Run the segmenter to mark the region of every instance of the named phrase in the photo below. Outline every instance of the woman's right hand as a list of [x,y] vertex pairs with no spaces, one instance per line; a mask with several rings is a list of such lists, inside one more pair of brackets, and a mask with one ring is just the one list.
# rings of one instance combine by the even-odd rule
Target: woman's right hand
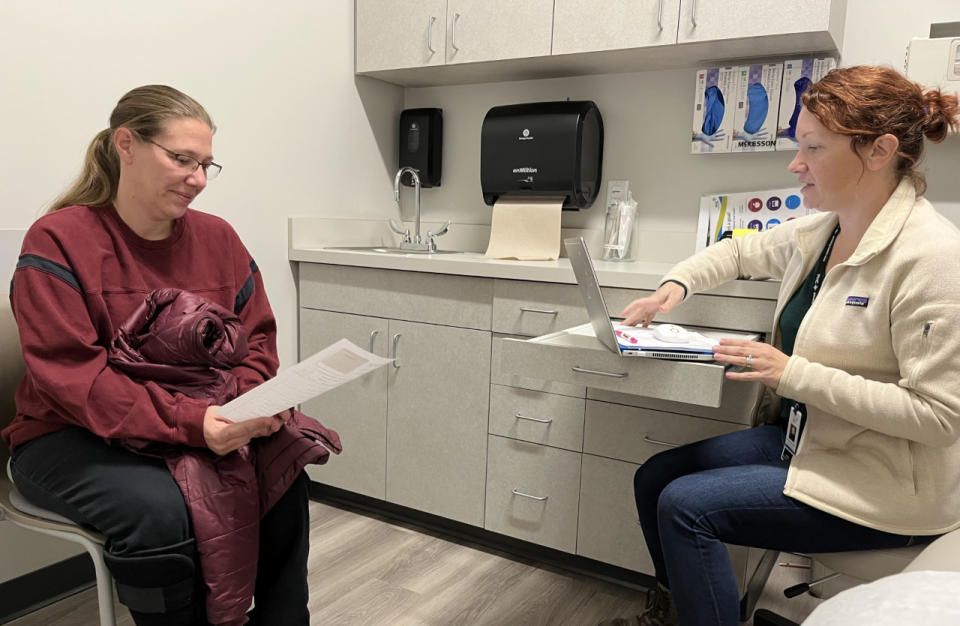
[[246,445],[252,438],[271,434],[274,430],[273,426],[276,419],[272,417],[263,417],[235,423],[221,416],[217,412],[221,406],[212,405],[207,408],[204,418],[203,425],[204,437],[208,448],[218,455],[225,455]]
[[676,282],[665,282],[650,296],[638,299],[630,303],[620,315],[625,318],[624,325],[635,325],[639,323],[643,327],[647,327],[653,320],[657,313],[667,313],[684,299],[685,289]]

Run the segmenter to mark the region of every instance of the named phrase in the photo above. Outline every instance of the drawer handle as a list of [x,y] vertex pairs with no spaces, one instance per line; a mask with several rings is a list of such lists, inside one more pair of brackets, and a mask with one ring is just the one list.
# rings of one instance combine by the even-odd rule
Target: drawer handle
[[369,341],[369,352],[373,353],[374,351],[376,337],[378,336],[380,330],[374,330],[370,332]]
[[674,448],[680,446],[681,444],[662,441],[653,439],[645,435],[644,434],[643,440],[648,443],[661,446]]
[[552,418],[546,418],[548,419],[526,416],[518,412],[514,414],[516,418],[519,419],[527,420],[535,422],[548,424],[552,423]]
[[544,314],[551,315],[557,315],[559,311],[553,310],[539,309],[522,306],[520,308],[521,312],[527,312]]
[[662,15],[663,5],[663,0],[659,0],[658,13],[658,30],[663,31]]
[[536,496],[528,494],[521,492],[515,487],[512,491],[513,494],[519,496],[539,501],[546,501],[548,498],[548,496]]
[[572,370],[577,372],[598,375],[611,377],[618,378],[625,378],[628,376],[628,372],[614,373],[616,372],[608,372],[593,370],[588,369],[577,366],[573,366]]

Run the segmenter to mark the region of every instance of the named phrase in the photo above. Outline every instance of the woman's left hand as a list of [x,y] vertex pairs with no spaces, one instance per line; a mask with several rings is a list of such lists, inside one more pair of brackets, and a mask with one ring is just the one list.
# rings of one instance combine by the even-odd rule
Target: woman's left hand
[[727,363],[745,368],[742,372],[728,371],[726,377],[733,380],[758,381],[776,391],[789,357],[769,344],[759,342],[724,338],[714,348],[714,355],[717,362]]

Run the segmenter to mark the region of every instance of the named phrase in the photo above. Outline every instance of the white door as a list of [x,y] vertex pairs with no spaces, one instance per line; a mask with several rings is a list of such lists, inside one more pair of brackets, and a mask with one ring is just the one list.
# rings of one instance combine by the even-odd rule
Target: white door
[[356,72],[363,72],[440,65],[444,63],[446,5],[448,0],[356,0]]
[[676,43],[680,0],[605,0],[601,3],[594,0],[556,0],[554,12],[553,55],[633,48]]
[[449,0],[447,11],[447,43],[446,62],[450,64],[545,56],[550,55],[551,47],[553,12],[553,0],[527,0],[520,2],[513,0]]
[[757,37],[784,34],[825,31],[829,29],[831,4],[840,0],[798,0],[791,2],[772,0],[681,0],[678,43]]

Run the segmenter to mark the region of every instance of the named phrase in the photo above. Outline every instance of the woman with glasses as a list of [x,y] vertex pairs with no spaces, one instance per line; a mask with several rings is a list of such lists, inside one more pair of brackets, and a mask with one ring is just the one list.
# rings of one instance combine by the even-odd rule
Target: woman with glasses
[[[80,177],[27,232],[12,285],[11,298],[28,371],[16,394],[17,416],[2,435],[12,450],[12,472],[17,488],[32,502],[100,532],[107,538],[105,558],[116,580],[120,601],[127,604],[137,624],[245,623],[255,585],[255,624],[308,624],[306,568],[308,545],[307,480],[299,465],[289,466],[282,480],[268,486],[274,494],[234,505],[215,492],[195,497],[209,509],[189,508],[184,489],[189,467],[175,480],[168,467],[171,456],[188,450],[199,464],[216,465],[243,459],[255,465],[255,442],[282,436],[299,416],[292,412],[235,423],[222,418],[209,400],[172,392],[153,381],[135,380],[113,365],[110,349],[118,330],[154,290],[172,287],[197,295],[239,319],[247,354],[224,373],[236,381],[235,395],[257,386],[277,373],[276,325],[257,266],[233,229],[220,218],[190,209],[191,202],[221,170],[212,152],[213,123],[199,102],[168,86],[152,85],[134,89],[120,99],[106,127],[91,142]],[[253,538],[253,555],[242,565],[249,570],[249,587],[224,589],[210,580],[205,594],[197,560],[208,569],[193,535],[198,517],[222,514],[223,509],[254,510],[256,521],[269,505]],[[210,552],[228,553],[234,546],[212,543]],[[160,450],[154,456],[134,450]]]

